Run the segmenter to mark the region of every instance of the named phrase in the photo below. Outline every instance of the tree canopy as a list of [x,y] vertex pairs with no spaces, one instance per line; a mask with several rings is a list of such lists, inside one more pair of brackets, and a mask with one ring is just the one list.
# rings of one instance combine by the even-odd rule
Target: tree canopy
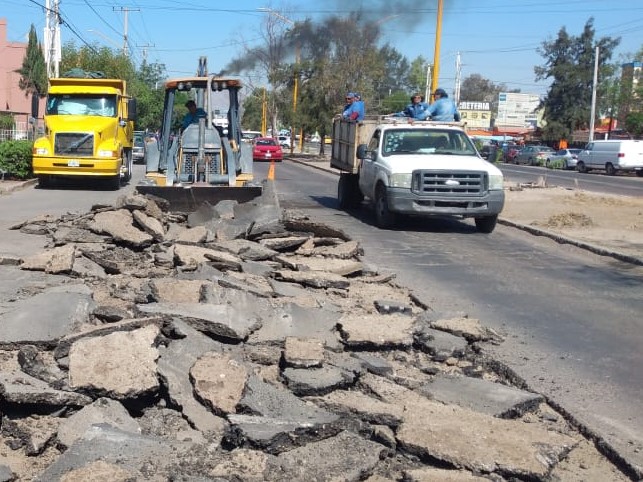
[[544,64],[535,67],[536,80],[552,79],[546,96],[541,105],[544,109],[543,118],[546,124],[543,130],[543,140],[552,141],[567,138],[574,130],[587,128],[590,122],[596,47],[599,49],[598,65],[599,71],[597,91],[597,113],[604,112],[609,106],[608,81],[616,69],[609,63],[615,49],[620,43],[620,38],[603,37],[595,41],[595,31],[592,17],[586,23],[582,32],[579,36],[570,35],[563,26],[555,39],[543,42],[538,51],[544,59]]
[[37,38],[35,27],[31,23],[28,39],[28,43],[26,53],[21,66],[17,71],[20,75],[19,88],[24,91],[26,96],[31,95],[43,96],[47,91],[47,76],[45,60],[42,50]]

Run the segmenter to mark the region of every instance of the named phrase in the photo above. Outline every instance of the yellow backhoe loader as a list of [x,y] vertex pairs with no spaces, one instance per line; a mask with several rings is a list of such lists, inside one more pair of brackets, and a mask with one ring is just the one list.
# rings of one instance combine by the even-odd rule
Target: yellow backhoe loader
[[[262,193],[261,185],[253,183],[252,158],[249,146],[241,142],[241,132],[239,114],[239,92],[242,87],[240,79],[207,75],[207,61],[202,57],[199,61],[197,76],[170,80],[165,83],[165,95],[162,124],[159,137],[156,142],[151,142],[147,145],[146,178],[135,187],[139,193],[156,195],[169,201],[171,211],[194,212],[204,201],[213,205],[222,200],[250,201]],[[176,128],[180,123],[176,117],[175,105],[179,98],[185,100],[186,96],[176,95],[184,91],[207,115],[183,129]],[[211,98],[216,92],[227,93],[229,107],[227,112],[228,126],[226,131],[214,125],[212,117]]]

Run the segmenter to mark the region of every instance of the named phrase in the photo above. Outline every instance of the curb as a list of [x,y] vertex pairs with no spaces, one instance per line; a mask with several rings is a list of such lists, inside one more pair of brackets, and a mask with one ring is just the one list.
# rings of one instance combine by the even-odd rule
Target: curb
[[[20,190],[38,183],[38,179],[34,178],[23,181],[0,181],[0,195],[7,194]],[[5,185],[6,182],[10,182],[10,185]]]
[[[517,229],[521,230],[533,235],[547,237],[561,244],[569,244],[574,246],[591,252],[598,255],[611,257],[617,260],[640,266],[643,266],[643,258],[633,256],[610,250],[606,248],[570,238],[546,230],[523,224],[499,217],[498,223]],[[308,166],[320,170],[331,173],[339,174],[338,170],[322,165],[314,165],[317,163],[322,164],[330,161],[306,161],[299,159],[290,158],[289,161]]]

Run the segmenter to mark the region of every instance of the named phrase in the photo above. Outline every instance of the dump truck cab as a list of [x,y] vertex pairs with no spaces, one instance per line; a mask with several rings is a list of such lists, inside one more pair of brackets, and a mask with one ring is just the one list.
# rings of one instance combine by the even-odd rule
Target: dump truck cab
[[[243,86],[239,79],[206,75],[204,65],[200,64],[199,75],[166,81],[162,125],[158,142],[148,145],[145,180],[136,187],[139,192],[158,196],[167,199],[175,210],[192,211],[205,201],[213,203],[223,199],[233,199],[243,202],[261,194],[261,187],[253,185],[252,158],[250,149],[240,141],[242,136],[239,117],[239,92]],[[185,102],[186,96],[180,93],[186,93],[207,115],[183,129],[179,128],[181,121],[175,108],[176,104]],[[227,94],[228,109],[227,113],[228,127],[226,132],[213,123],[211,96],[215,93]]]
[[136,118],[136,100],[128,96],[125,80],[119,79],[72,77],[50,78],[44,120],[46,133],[34,142],[32,167],[35,175],[39,180],[41,187],[46,186],[52,178],[72,177],[101,178],[109,181],[113,189],[118,189],[122,183],[130,181],[132,174],[132,155],[134,122]]

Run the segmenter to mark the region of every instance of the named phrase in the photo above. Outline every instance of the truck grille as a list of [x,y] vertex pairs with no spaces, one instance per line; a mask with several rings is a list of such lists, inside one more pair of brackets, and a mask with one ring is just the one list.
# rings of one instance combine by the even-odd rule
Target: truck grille
[[55,135],[54,152],[57,155],[71,155],[81,157],[92,157],[94,152],[94,138],[92,133],[59,133]]
[[465,196],[479,196],[484,194],[488,189],[488,178],[486,172],[472,171],[462,171],[448,172],[440,171],[420,170],[413,172],[412,183],[412,191],[417,194],[422,195]]

